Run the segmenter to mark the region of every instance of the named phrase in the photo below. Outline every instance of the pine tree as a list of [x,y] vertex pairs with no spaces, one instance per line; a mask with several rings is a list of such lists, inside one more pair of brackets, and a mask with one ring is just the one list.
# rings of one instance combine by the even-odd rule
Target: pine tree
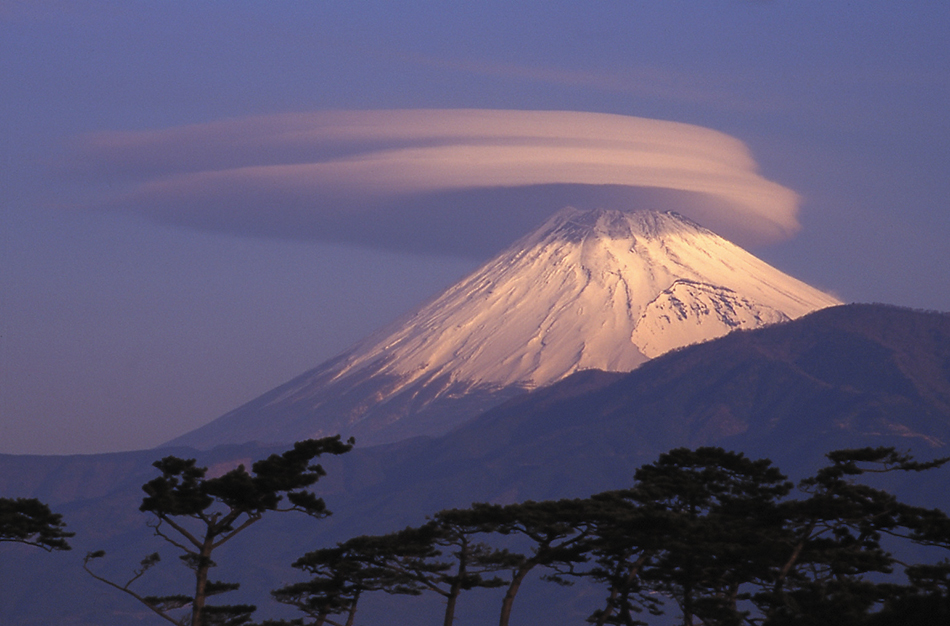
[[950,549],[950,519],[942,511],[907,505],[888,492],[863,484],[856,479],[866,475],[899,472],[918,472],[942,466],[948,458],[918,463],[910,455],[897,453],[894,448],[864,448],[831,452],[827,456],[831,463],[800,483],[800,488],[807,497],[782,503],[782,512],[788,537],[784,555],[776,564],[772,582],[754,597],[766,618],[764,623],[769,625],[831,623],[841,626],[864,625],[881,604],[893,607],[896,598],[903,597],[908,604],[913,601],[930,573],[940,574],[930,580],[936,590],[945,571],[924,566],[906,567],[910,586],[900,586],[882,579],[902,564],[882,543],[882,537]]
[[527,575],[536,568],[541,567],[553,570],[544,578],[554,582],[569,584],[569,576],[575,575],[574,567],[586,561],[587,540],[590,532],[588,511],[584,500],[566,500],[527,502],[509,505],[474,504],[471,509],[473,517],[482,525],[501,535],[512,536],[527,540],[528,550],[523,554],[509,551],[505,560],[511,576],[503,598],[499,619],[499,626],[508,626],[514,601]]
[[60,514],[52,513],[47,505],[34,498],[0,498],[0,542],[14,542],[41,548],[47,551],[72,549],[66,540],[75,533],[64,531],[65,525]]
[[[462,592],[476,588],[490,588],[504,585],[504,580],[489,575],[509,565],[508,552],[495,550],[477,540],[478,536],[489,531],[470,510],[447,510],[439,513],[422,526],[380,536],[362,536],[351,539],[332,548],[313,551],[300,558],[293,566],[313,575],[310,581],[287,586],[272,593],[277,599],[295,606],[314,619],[314,625],[330,624],[352,626],[358,601],[364,592],[381,591],[391,594],[414,595],[430,592],[442,596],[446,604],[443,620],[443,626],[451,626],[454,621],[457,601]],[[347,615],[344,625],[332,620],[331,615]]]
[[694,450],[682,448],[660,455],[659,460],[636,470],[634,487],[618,494],[636,507],[637,524],[629,527],[627,543],[649,554],[649,566],[641,565],[638,575],[641,585],[672,599],[679,605],[683,625],[690,626],[696,617],[706,624],[740,624],[746,615],[739,604],[749,597],[742,587],[768,576],[769,564],[784,539],[782,521],[777,509],[778,501],[791,491],[792,483],[767,460],[752,460],[739,453],[725,451],[720,448],[705,447]]
[[[429,543],[419,541],[418,537],[410,537],[408,531],[381,536],[359,536],[332,547],[309,552],[296,561],[292,566],[311,574],[310,580],[285,586],[271,593],[280,602],[294,606],[312,619],[312,625],[353,626],[360,599],[368,592],[381,591],[392,594],[419,595],[424,591],[417,579],[392,567],[392,561],[407,553],[418,559],[437,554]],[[338,615],[345,616],[343,623],[334,618]]]
[[662,601],[643,581],[643,573],[666,546],[665,538],[668,533],[667,515],[658,515],[635,504],[630,498],[629,489],[596,494],[588,500],[588,513],[593,530],[586,546],[592,565],[582,573],[587,578],[607,585],[608,594],[604,606],[593,613],[587,621],[598,626],[613,624],[633,626],[646,624],[633,616],[645,612],[661,616]]
[[[207,605],[207,598],[239,588],[238,584],[209,580],[209,571],[216,565],[212,558],[214,551],[257,522],[268,512],[298,511],[319,519],[329,515],[324,502],[306,489],[326,473],[321,466],[311,464],[314,458],[324,454],[342,454],[352,449],[353,441],[344,443],[337,437],[297,442],[290,451],[255,462],[250,473],[241,465],[217,478],[205,478],[207,468],[196,466],[196,460],[168,456],[153,464],[162,474],[143,486],[144,497],[140,510],[152,514],[150,525],[154,533],[179,551],[181,560],[193,573],[195,584],[192,594],[179,593],[163,596],[142,596],[130,586],[161,561],[158,552],[146,557],[123,585],[94,573],[89,563],[106,555],[103,551],[90,552],[84,559],[84,569],[96,579],[131,596],[167,621],[180,626],[237,626],[248,623],[255,607],[250,605]],[[190,608],[186,615],[175,617],[177,610]]]

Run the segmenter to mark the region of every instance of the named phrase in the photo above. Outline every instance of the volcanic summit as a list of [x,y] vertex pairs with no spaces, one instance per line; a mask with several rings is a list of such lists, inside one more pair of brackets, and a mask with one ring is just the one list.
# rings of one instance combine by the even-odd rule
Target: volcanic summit
[[750,329],[793,319],[815,310],[840,303],[835,298],[785,274],[714,233],[673,212],[565,209],[471,274],[416,311],[358,343],[348,351],[198,429],[169,443],[203,448],[246,441],[284,442],[339,433],[356,436],[361,445],[383,443],[418,435],[439,435],[510,397],[585,369],[627,371],[672,349],[719,337],[737,328]]

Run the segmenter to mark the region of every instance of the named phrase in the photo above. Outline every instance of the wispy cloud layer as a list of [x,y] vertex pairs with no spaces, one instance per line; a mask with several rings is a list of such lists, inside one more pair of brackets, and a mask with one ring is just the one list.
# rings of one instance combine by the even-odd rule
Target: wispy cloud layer
[[244,118],[145,132],[104,132],[80,137],[69,156],[67,169],[108,189],[89,203],[89,207],[137,213],[171,224],[251,235],[318,239],[413,251],[487,255],[566,204],[636,209],[675,209],[743,244],[752,245],[783,239],[797,231],[797,194],[760,176],[743,142],[713,130],[685,124],[606,114],[547,111],[462,110],[392,110],[323,112]]

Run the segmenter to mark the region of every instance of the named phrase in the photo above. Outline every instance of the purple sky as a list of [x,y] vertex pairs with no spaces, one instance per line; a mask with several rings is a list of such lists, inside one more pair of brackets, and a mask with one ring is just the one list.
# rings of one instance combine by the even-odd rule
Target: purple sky
[[[711,2],[299,2],[157,3],[0,1],[0,425],[0,453],[86,453],[151,447],[196,427],[324,360],[452,283],[559,205],[561,188],[504,191],[487,185],[473,191],[450,185],[366,203],[358,182],[319,187],[220,185],[212,195],[204,181],[224,167],[252,173],[312,161],[318,143],[322,158],[345,158],[370,149],[351,136],[327,149],[324,138],[275,142],[283,120],[320,119],[324,112],[408,109],[479,109],[595,112],[671,121],[710,129],[750,151],[760,179],[798,194],[798,235],[751,250],[775,266],[847,301],[872,301],[950,311],[950,12],[945,1],[844,3],[731,1]],[[168,187],[168,173],[199,173],[193,186]],[[412,137],[408,145],[422,153],[446,139]],[[372,151],[402,142],[373,135]]]

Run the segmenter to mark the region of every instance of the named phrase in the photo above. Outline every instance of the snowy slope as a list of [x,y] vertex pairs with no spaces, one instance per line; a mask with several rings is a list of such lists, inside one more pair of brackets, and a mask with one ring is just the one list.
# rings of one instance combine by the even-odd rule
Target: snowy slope
[[382,371],[400,376],[408,383],[420,376],[449,372],[454,379],[502,384],[546,385],[582,368],[626,372],[649,358],[687,344],[718,337],[735,328],[751,328],[799,317],[816,309],[840,303],[836,299],[778,271],[742,249],[675,213],[564,210],[547,221],[544,225],[434,300],[396,328],[362,343],[347,360],[341,375],[384,357],[389,361]]
[[836,299],[786,275],[710,231],[674,213],[586,211],[567,208],[413,314],[359,343],[350,351],[175,442],[200,447],[247,440],[284,441],[339,432],[359,435],[363,443],[376,443],[419,434],[438,434],[520,390],[548,384],[584,368],[623,372],[672,349],[723,335],[736,328],[753,328],[798,317],[816,309],[838,304]]

